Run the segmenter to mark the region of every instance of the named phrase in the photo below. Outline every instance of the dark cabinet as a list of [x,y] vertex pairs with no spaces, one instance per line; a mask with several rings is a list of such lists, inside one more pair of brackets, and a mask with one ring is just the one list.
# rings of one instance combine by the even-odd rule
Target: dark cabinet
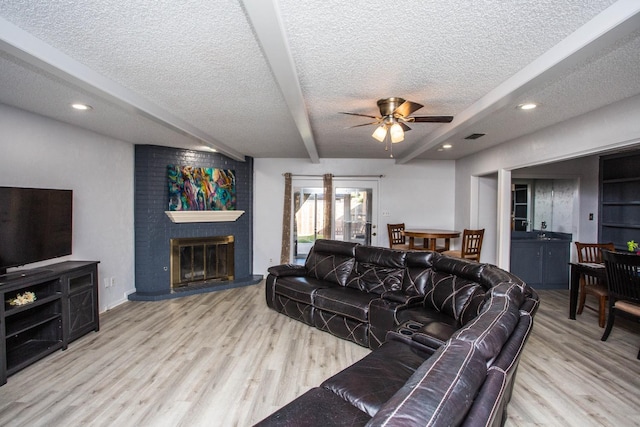
[[636,151],[620,155],[604,156],[600,158],[600,217],[599,242],[613,242],[617,251],[627,251],[627,242],[633,240],[640,243],[640,167],[640,152]]
[[67,319],[68,331],[67,342],[71,342],[90,331],[99,331],[97,287],[97,266],[95,264],[63,276],[63,285],[68,302]]
[[97,307],[97,262],[68,261],[32,270],[28,270],[21,274],[11,273],[4,278],[0,277],[0,355],[2,359],[0,365],[0,385],[5,384],[8,376],[59,349],[66,349],[68,343],[91,330],[99,330],[99,321]]
[[569,280],[570,240],[552,240],[525,239],[511,241],[511,253],[510,272],[514,274],[536,289],[567,289]]
[[6,377],[27,366],[48,354],[63,347],[62,316],[62,293],[60,279],[50,279],[33,282],[21,287],[10,287],[2,292],[3,308],[2,319],[3,327],[2,339],[5,345],[0,378],[2,384],[6,383]]

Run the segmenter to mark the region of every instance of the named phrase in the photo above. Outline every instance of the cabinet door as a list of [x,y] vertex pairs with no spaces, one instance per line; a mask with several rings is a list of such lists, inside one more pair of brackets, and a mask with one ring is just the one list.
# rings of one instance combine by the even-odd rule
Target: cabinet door
[[522,242],[512,241],[511,252],[510,272],[514,274],[531,286],[539,286],[542,282],[542,265],[541,260],[542,250],[542,246],[534,242]]
[[68,275],[65,280],[67,285],[67,293],[68,316],[66,320],[67,328],[67,337],[68,343],[93,330],[97,331],[99,327],[98,313],[97,286],[97,268],[93,266]]
[[569,273],[569,245],[565,242],[550,242],[545,245],[544,264],[544,289],[568,289]]
[[97,316],[94,305],[94,290],[92,287],[85,290],[78,292],[69,295],[69,341],[72,341],[85,333],[94,329]]

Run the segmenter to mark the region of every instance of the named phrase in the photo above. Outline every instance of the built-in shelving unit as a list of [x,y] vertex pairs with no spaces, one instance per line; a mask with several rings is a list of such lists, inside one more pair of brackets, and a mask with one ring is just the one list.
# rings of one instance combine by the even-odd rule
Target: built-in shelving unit
[[640,152],[636,151],[622,154],[600,157],[600,217],[599,242],[613,242],[617,250],[627,251],[627,242],[633,240],[640,243]]
[[97,262],[69,261],[32,270],[0,276],[0,353],[2,360],[0,366],[0,385],[5,384],[7,377],[55,351],[67,348],[67,344],[90,331],[99,329],[97,289]]

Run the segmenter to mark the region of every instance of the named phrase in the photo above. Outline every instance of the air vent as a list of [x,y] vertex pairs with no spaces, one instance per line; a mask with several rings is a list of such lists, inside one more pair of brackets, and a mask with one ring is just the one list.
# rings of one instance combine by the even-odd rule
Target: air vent
[[469,140],[474,140],[479,138],[483,136],[485,136],[485,134],[481,133],[474,133],[470,135],[464,138],[464,139]]

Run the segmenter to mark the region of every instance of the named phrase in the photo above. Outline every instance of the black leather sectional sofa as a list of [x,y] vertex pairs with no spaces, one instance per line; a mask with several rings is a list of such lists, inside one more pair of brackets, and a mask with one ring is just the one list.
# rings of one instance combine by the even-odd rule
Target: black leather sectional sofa
[[408,426],[414,425],[455,426],[503,425],[521,352],[530,332],[539,301],[535,292],[517,277],[492,265],[472,262],[425,251],[408,252],[327,240],[317,240],[304,266],[286,265],[270,267],[266,283],[266,297],[269,307],[317,328],[373,349],[369,355],[312,389],[259,423],[260,426],[288,426],[371,425]]

